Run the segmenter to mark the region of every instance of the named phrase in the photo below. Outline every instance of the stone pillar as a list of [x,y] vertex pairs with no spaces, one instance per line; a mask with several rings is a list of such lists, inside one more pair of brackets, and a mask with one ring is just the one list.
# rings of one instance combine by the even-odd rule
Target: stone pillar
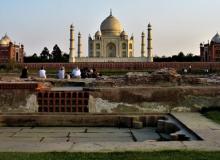
[[152,27],[150,23],[148,25],[148,40],[147,38],[148,44],[147,50],[148,54],[147,56],[148,58],[148,62],[153,62],[153,57],[152,48],[153,50],[152,45]]
[[145,53],[145,44],[146,46],[145,41],[145,34],[146,33],[142,32],[141,41],[141,57],[145,57],[146,56]]
[[74,42],[75,44],[74,35],[74,27],[72,24],[70,27],[70,48],[69,59],[69,63],[71,63],[75,62],[75,49]]
[[81,37],[81,33],[79,31],[78,36],[78,57],[79,59],[82,55],[82,46]]

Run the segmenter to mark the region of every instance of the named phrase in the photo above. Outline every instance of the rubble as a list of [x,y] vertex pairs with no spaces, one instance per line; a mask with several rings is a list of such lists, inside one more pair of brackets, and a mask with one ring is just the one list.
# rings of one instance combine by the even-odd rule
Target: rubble
[[158,70],[154,72],[150,75],[150,81],[154,83],[157,82],[161,81],[174,83],[178,82],[179,84],[181,81],[182,76],[179,74],[178,74],[176,70],[172,68],[164,68],[159,70]]

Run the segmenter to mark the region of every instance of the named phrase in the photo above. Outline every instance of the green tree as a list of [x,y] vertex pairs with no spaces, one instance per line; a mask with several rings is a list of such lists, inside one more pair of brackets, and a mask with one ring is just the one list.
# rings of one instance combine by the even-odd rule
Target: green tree
[[58,45],[56,44],[53,48],[52,54],[51,52],[53,58],[53,62],[60,62],[62,58],[62,52]]
[[69,62],[69,55],[70,54],[64,53],[62,57],[62,62]]
[[50,52],[49,51],[47,47],[44,47],[44,48],[41,53],[40,56],[42,62],[46,62],[50,60],[51,58]]

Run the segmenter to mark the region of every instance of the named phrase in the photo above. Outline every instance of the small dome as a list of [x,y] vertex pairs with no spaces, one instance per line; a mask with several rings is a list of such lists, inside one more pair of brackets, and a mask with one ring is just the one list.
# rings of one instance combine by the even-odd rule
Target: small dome
[[102,23],[100,27],[101,31],[103,35],[106,34],[114,35],[119,36],[122,31],[122,26],[119,20],[110,13],[110,17],[109,15]]
[[12,41],[11,40],[7,35],[7,34],[3,37],[2,38],[0,41],[0,45],[10,45],[8,44]]
[[95,36],[101,36],[101,32],[99,31],[98,30],[95,34]]
[[150,28],[153,26],[149,23],[148,26]]
[[220,35],[218,33],[212,38],[211,42],[218,43],[220,43]]
[[127,36],[128,35],[124,30],[121,32],[121,36]]

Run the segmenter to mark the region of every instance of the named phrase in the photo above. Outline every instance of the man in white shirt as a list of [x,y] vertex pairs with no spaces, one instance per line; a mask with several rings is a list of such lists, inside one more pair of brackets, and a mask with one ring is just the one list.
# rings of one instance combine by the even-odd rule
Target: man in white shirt
[[46,69],[45,71],[44,67],[41,67],[40,71],[39,69],[39,77],[42,78],[46,79]]
[[57,75],[58,79],[64,79],[65,77],[65,71],[64,67],[61,67],[59,70]]
[[79,68],[77,67],[73,69],[72,72],[72,77],[75,78],[81,78],[81,72]]

